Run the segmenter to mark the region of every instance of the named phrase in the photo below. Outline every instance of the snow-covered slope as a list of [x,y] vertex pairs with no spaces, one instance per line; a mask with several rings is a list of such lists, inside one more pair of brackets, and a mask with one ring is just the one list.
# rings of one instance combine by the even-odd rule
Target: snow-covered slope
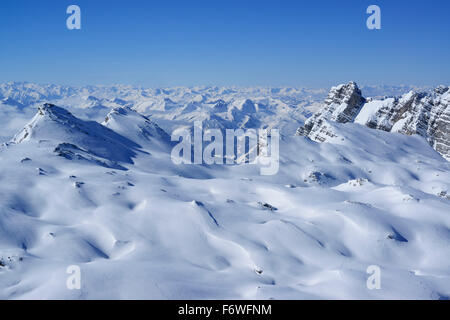
[[[337,299],[448,299],[450,294],[450,165],[422,137],[372,130],[360,124],[327,121],[330,132],[335,134],[324,143],[318,143],[301,136],[284,136],[280,142],[280,171],[275,176],[261,176],[258,167],[249,164],[236,166],[174,165],[163,148],[168,137],[152,121],[127,108],[114,109],[103,124],[82,120],[62,108],[46,104],[25,128],[16,135],[13,141],[0,147],[0,299],[142,299],[222,299],[300,299],[304,298]],[[368,290],[366,269],[373,264],[381,268],[381,290]],[[72,264],[81,268],[81,290],[69,290],[66,285],[69,276],[66,271]],[[230,107],[217,106],[227,114]],[[347,112],[351,120],[355,112]],[[56,150],[63,145],[65,152]],[[351,98],[348,103],[360,100]],[[248,104],[242,108],[254,108]]]
[[105,120],[102,124],[107,127],[144,147],[150,145],[154,148],[158,147],[165,151],[169,151],[172,144],[170,136],[155,123],[148,118],[127,107],[121,107],[113,109],[106,117]]

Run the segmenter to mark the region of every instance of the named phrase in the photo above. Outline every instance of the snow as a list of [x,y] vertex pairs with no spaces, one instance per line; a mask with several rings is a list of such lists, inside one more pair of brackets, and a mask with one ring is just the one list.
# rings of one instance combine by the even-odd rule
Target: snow
[[356,123],[363,124],[363,125],[377,119],[377,111],[392,104],[395,100],[392,98],[387,98],[389,99],[381,100],[375,100],[367,102],[361,110],[359,114],[357,116],[354,121]]
[[[159,125],[161,120],[166,128],[188,125],[194,118],[171,119],[180,109],[179,105],[167,118],[152,107],[132,104],[138,111],[149,110],[150,117],[143,116],[116,101],[106,92],[102,98],[112,102],[102,125],[56,107],[48,106],[37,110],[31,105],[16,114],[22,114],[31,108],[35,117],[26,125],[10,114],[8,119],[26,128],[13,138],[16,143],[6,143],[0,149],[0,258],[0,299],[378,299],[448,299],[450,295],[450,196],[450,164],[431,148],[423,138],[369,129],[359,124],[327,123],[336,136],[323,143],[316,143],[304,137],[285,134],[280,142],[280,171],[274,176],[261,176],[255,165],[212,166],[202,165],[174,165],[170,158],[170,143]],[[257,99],[246,97],[230,104],[245,109],[251,106],[240,103],[251,99],[259,109],[266,105],[273,114],[253,115],[262,125],[271,126],[274,118],[293,123],[271,103],[262,103],[263,97]],[[381,267],[381,290],[369,290],[366,285],[367,269],[371,264]],[[75,264],[81,268],[81,290],[68,290],[66,268]],[[205,117],[203,103],[197,88],[190,91],[173,89],[172,96],[192,95],[194,101],[201,104],[197,117]],[[131,96],[138,95],[132,88],[118,87]],[[54,149],[62,145],[67,153],[59,154]],[[217,96],[226,95],[223,90],[210,88],[210,92],[217,90]],[[69,111],[92,109],[72,106]],[[237,125],[233,123],[218,121],[217,125]],[[285,89],[285,102],[292,90]],[[8,128],[0,136],[10,136]]]

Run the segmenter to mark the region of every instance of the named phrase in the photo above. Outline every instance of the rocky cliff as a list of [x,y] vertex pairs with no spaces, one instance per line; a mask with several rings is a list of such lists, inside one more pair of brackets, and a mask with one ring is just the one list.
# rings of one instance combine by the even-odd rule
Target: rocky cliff
[[380,100],[370,99],[365,99],[355,82],[350,83],[332,88],[322,108],[306,121],[304,126],[297,129],[297,135],[306,136],[315,141],[322,142],[335,135],[327,123],[331,121],[342,123],[355,122],[376,129],[410,135],[417,134],[423,136],[435,150],[448,160],[450,160],[450,92],[449,87],[440,86],[432,92],[422,93],[412,91],[400,97],[388,98]]

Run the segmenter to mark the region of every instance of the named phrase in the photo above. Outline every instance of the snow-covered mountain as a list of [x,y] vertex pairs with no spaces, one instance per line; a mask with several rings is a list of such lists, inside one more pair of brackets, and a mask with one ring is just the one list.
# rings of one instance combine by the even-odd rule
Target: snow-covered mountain
[[[315,98],[305,104],[299,89],[235,89],[213,88],[148,90],[129,87],[89,87],[78,89],[54,86],[44,87],[27,84],[2,87],[2,99],[14,99],[24,106],[2,105],[8,120],[15,122],[0,135],[6,138],[14,126],[22,126],[0,149],[0,299],[213,299],[449,299],[450,292],[450,163],[430,146],[429,139],[445,145],[449,138],[446,120],[448,89],[440,88],[432,93],[381,100],[364,98],[355,82],[333,88],[323,104]],[[308,137],[285,133],[281,136],[279,173],[263,177],[256,165],[175,165],[170,158],[172,143],[165,128],[189,127],[194,120],[204,120],[205,128],[296,127],[319,106],[324,107],[309,119],[300,131]],[[81,269],[81,290],[69,290],[67,268],[76,265]],[[381,269],[381,289],[369,290],[367,267],[376,265]],[[386,124],[417,131],[417,135],[399,134],[402,130],[373,130],[367,127],[368,118],[379,129]],[[39,102],[51,93],[59,105]],[[36,113],[23,122],[30,112]],[[376,108],[368,109],[376,101]]]
[[38,112],[34,118],[13,138],[12,143],[16,144],[23,143],[41,145],[45,148],[52,148],[57,155],[70,159],[86,160],[95,162],[108,167],[117,167],[119,162],[132,164],[140,145],[94,121],[85,121],[77,118],[64,109],[50,104],[45,104],[39,108]]
[[431,146],[445,158],[450,160],[450,92],[449,87],[440,86],[430,93],[420,93],[411,91],[399,97],[388,98],[380,100],[372,99],[366,99],[362,96],[361,91],[353,81],[349,83],[332,88],[321,109],[319,110],[298,129],[297,134],[307,136],[316,141],[324,141],[337,135],[331,130],[329,122],[347,123],[351,122],[358,123],[376,129],[410,135],[418,134],[428,140]]
[[172,145],[170,136],[154,122],[147,117],[140,114],[128,107],[118,107],[109,112],[102,124],[106,127],[137,143],[142,146],[148,146],[150,144],[152,149],[157,147],[169,152]]
[[[189,88],[183,87],[155,89],[118,85],[114,86],[95,86],[75,87],[52,85],[40,85],[32,83],[7,83],[0,85],[0,97],[5,105],[12,106],[17,105],[35,108],[44,103],[51,103],[65,108],[74,114],[82,118],[99,121],[105,117],[108,112],[117,107],[129,107],[157,121],[159,125],[168,132],[181,125],[188,125],[197,120],[203,120],[206,127],[234,128],[238,126],[247,127],[255,127],[265,123],[271,123],[290,135],[315,109],[315,103],[323,99],[326,90],[320,89],[292,88],[244,88],[196,87]],[[260,111],[255,114],[254,109]]]

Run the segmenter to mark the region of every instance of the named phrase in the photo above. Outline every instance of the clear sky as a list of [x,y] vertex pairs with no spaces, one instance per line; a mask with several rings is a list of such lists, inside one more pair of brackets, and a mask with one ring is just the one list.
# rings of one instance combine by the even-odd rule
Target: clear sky
[[[376,84],[408,84],[425,85],[450,84],[450,1],[446,0],[317,0],[305,1],[225,0],[192,1],[150,0],[27,0],[1,0],[0,5],[0,82],[25,81],[74,85],[123,83],[153,87],[182,85],[293,86],[325,87],[354,79],[361,85]],[[82,29],[69,31],[66,27],[66,9],[71,4],[79,5],[82,12]],[[371,3],[381,6],[382,30],[368,30],[366,26],[366,9]]]

